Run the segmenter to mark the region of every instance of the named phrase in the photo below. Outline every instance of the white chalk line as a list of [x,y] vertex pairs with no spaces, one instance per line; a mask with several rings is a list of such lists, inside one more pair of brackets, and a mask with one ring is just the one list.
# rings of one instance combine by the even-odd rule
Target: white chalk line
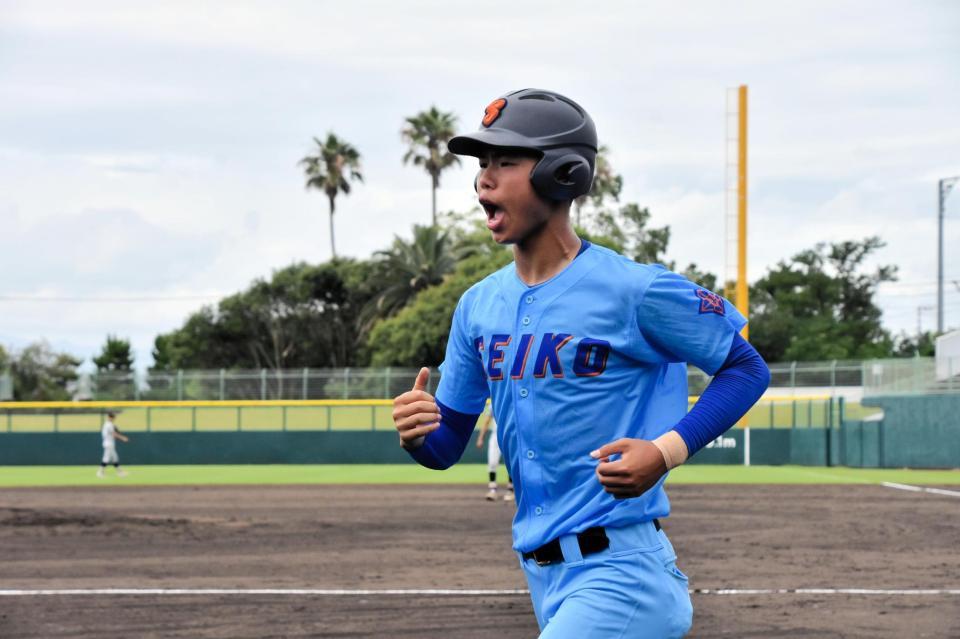
[[[960,491],[951,490],[922,486],[917,486],[883,481],[879,483],[881,486],[914,492],[925,492],[933,494],[955,497],[960,497]],[[845,483],[849,483],[867,485],[875,485],[874,480],[855,478],[823,472],[815,471],[808,471],[806,475],[828,479],[839,480]]]
[[0,596],[23,596],[46,595],[60,596],[79,595],[287,595],[310,596],[361,596],[406,595],[463,596],[485,596],[528,595],[529,591],[525,589],[318,589],[286,588],[252,588],[248,589],[232,588],[104,588],[100,589],[20,589],[0,590]]
[[[247,595],[313,596],[386,596],[390,595],[411,596],[504,596],[530,595],[527,589],[354,589],[236,588],[92,588],[88,589],[0,589],[0,596],[53,596],[126,595],[138,596],[151,595],[165,596]],[[960,588],[951,589],[933,588],[903,589],[827,588],[707,589],[689,589],[690,594],[707,595],[870,595],[905,596],[960,596]]]
[[816,595],[941,595],[960,595],[960,589],[873,589],[851,588],[799,588],[795,589],[690,589],[691,594],[738,595],[760,595],[783,594]]
[[886,487],[891,488],[914,492],[925,492],[933,494],[956,497],[960,497],[960,491],[956,491],[929,487],[921,486],[916,486],[891,482],[881,482],[881,485]]

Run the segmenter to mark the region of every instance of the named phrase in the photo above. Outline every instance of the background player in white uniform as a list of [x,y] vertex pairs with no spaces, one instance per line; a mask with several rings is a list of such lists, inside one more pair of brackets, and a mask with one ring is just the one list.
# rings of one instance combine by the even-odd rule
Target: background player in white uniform
[[[478,449],[482,449],[485,436],[489,433],[489,439],[487,451],[488,477],[488,490],[485,497],[489,502],[497,499],[497,473],[501,458],[501,452],[498,442],[497,429],[491,406],[489,404],[485,411],[485,418],[478,433],[476,445]],[[507,476],[507,491],[503,497],[503,501],[514,501],[514,487],[508,471]]]
[[[596,128],[586,111],[570,99],[549,91],[530,89],[506,94],[487,105],[479,131],[450,139],[450,151],[479,158],[480,170],[474,183],[494,241],[513,246],[514,262],[472,286],[461,298],[453,316],[436,398],[425,391],[429,369],[420,370],[413,389],[395,399],[393,415],[402,445],[416,461],[429,468],[445,469],[460,459],[489,397],[498,423],[500,444],[516,488],[517,510],[513,525],[513,545],[528,583],[542,639],[605,639],[682,637],[690,628],[693,614],[686,577],[676,566],[676,554],[659,521],[670,514],[670,504],[663,486],[667,473],[736,423],[769,384],[769,370],[754,349],[738,334],[746,320],[723,298],[658,265],[645,265],[578,238],[569,219],[572,200],[590,191],[598,146]],[[713,376],[697,403],[687,412],[687,361]]]
[[122,477],[128,474],[119,467],[119,458],[116,449],[116,439],[127,443],[130,439],[120,432],[113,420],[117,416],[112,412],[108,412],[107,417],[101,429],[103,453],[100,469],[96,472],[98,477],[104,477],[105,469],[108,464],[112,464],[115,468],[117,475]]

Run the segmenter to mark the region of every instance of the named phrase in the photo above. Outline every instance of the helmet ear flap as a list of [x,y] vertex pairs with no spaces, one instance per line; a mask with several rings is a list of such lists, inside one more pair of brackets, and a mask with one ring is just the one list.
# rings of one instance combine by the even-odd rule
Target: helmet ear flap
[[537,164],[531,176],[531,180],[535,189],[540,195],[553,200],[572,200],[589,192],[593,179],[593,168],[588,160],[582,154],[569,153],[553,157],[548,154]]
[[554,173],[554,178],[558,183],[566,186],[573,187],[583,183],[589,179],[589,167],[586,162],[579,158],[577,160],[569,162],[560,166]]

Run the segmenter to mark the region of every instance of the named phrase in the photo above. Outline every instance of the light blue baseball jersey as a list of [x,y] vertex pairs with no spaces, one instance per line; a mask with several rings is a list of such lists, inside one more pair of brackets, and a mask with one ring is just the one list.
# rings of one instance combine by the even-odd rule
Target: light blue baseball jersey
[[604,491],[595,474],[597,463],[589,452],[623,437],[653,439],[671,429],[687,413],[687,361],[712,374],[725,362],[734,335],[747,322],[728,301],[657,265],[641,265],[603,247],[591,245],[558,275],[533,287],[519,280],[513,263],[477,283],[461,297],[453,318],[436,400],[459,412],[479,415],[489,395],[498,425],[498,440],[515,485],[518,507],[513,527],[514,549],[526,553],[563,534],[580,532],[592,526],[623,526],[669,515],[669,502],[661,483],[638,498],[617,500]]

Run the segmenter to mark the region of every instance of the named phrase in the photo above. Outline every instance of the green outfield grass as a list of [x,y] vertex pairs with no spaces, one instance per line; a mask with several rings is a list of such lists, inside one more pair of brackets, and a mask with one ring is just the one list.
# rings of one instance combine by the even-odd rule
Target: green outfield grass
[[[118,479],[110,467],[104,480],[95,476],[96,466],[16,466],[0,467],[0,487],[194,485],[238,484],[482,484],[486,482],[486,466],[481,464],[463,464],[441,472],[428,470],[413,464],[383,465],[214,465],[192,466],[136,466],[127,468],[131,475]],[[831,484],[895,482],[907,484],[960,485],[960,470],[857,469],[792,466],[732,466],[690,465],[679,468],[671,474],[669,482],[676,484]],[[503,469],[499,476],[506,477]]]

